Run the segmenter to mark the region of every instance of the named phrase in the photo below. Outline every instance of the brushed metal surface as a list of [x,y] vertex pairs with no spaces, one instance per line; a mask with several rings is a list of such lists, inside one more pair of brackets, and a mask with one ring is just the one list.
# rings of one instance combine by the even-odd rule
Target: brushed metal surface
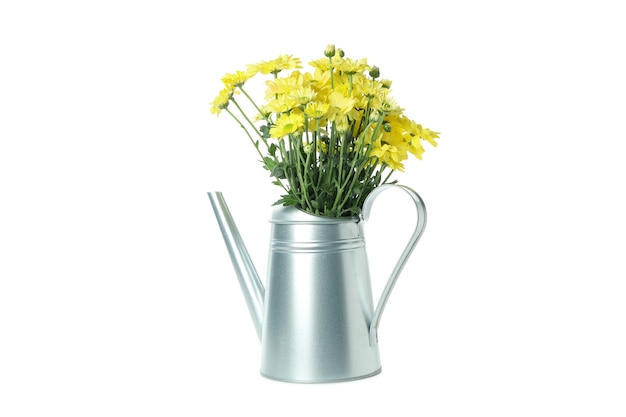
[[[345,381],[368,377],[379,373],[381,369],[377,332],[381,316],[397,278],[426,226],[426,211],[423,202],[416,192],[407,187],[395,185],[384,185],[372,192],[365,203],[361,218],[329,218],[310,215],[293,207],[276,206],[272,211],[268,268],[265,288],[258,277],[221,193],[210,191],[209,196],[250,311],[261,340],[261,374],[269,378],[288,382],[317,383]],[[418,217],[414,232],[388,280],[375,309],[374,307],[363,228],[368,218],[373,202],[381,192],[392,187],[402,188],[415,202]]]

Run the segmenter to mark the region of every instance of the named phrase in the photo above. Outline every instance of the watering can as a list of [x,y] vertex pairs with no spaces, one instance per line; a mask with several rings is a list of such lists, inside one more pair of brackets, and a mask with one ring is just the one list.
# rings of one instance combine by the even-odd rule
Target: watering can
[[[274,380],[302,383],[321,383],[347,381],[369,377],[382,372],[378,343],[378,329],[382,313],[400,273],[422,234],[426,224],[426,209],[420,196],[409,187],[386,183],[374,189],[365,200],[360,216],[352,218],[336,218],[315,216],[292,206],[275,206],[272,211],[269,254],[265,287],[260,279],[221,192],[214,191],[208,193],[214,212],[261,344],[261,375]],[[380,193],[392,187],[405,191],[415,204],[417,215],[416,226],[384,288],[377,304],[374,308],[364,236],[364,225],[368,219],[373,202]]]

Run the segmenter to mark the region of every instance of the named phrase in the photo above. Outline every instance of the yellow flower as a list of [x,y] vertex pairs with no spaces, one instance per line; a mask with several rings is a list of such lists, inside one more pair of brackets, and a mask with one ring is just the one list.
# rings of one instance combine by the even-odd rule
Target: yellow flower
[[268,100],[266,104],[262,108],[263,113],[286,113],[299,106],[299,104],[288,96],[286,95],[280,95],[272,100]]
[[420,137],[424,140],[428,141],[432,146],[437,147],[437,142],[433,139],[439,138],[439,132],[436,132],[431,130],[427,128],[422,128],[422,126],[418,125],[421,130],[422,130],[421,133]]
[[335,127],[338,133],[343,133],[347,132],[350,128],[350,121],[348,117],[346,116],[340,116],[335,118]]
[[305,112],[310,118],[315,119],[320,119],[326,116],[329,109],[329,104],[325,102],[314,101],[309,103],[305,108]]
[[433,146],[436,147],[438,143],[434,140],[439,137],[439,133],[423,127],[419,124],[413,121],[410,121],[410,125],[408,129],[408,133],[410,138],[409,143],[409,152],[415,155],[418,159],[422,159],[421,157],[425,150],[422,145],[421,141],[424,140],[428,142]]
[[227,74],[221,79],[224,85],[228,89],[234,89],[235,87],[239,87],[243,86],[246,81],[252,77],[249,73],[241,71],[237,71],[231,74]]
[[274,126],[270,130],[270,137],[275,138],[281,139],[286,136],[297,132],[304,127],[304,117],[302,113],[291,113],[289,114],[285,114],[279,117]]
[[411,153],[417,158],[421,160],[422,159],[422,155],[425,151],[425,150],[422,145],[421,140],[417,137],[416,137],[410,141],[409,146],[409,152]]
[[330,74],[328,71],[324,71],[320,69],[315,69],[311,75],[311,79],[309,80],[312,86],[313,86],[317,89],[330,89]]
[[368,79],[365,77],[359,77],[354,79],[354,91],[361,95],[368,100],[370,100],[376,97],[383,96],[386,94],[386,90],[383,89],[381,82],[373,80]]
[[295,89],[308,86],[313,82],[311,74],[307,73],[303,74],[296,70],[291,73],[288,77],[277,78],[273,80],[269,80],[265,83],[267,87],[265,94],[266,99],[270,99],[280,94],[290,94]]
[[351,110],[353,110],[356,101],[354,98],[345,96],[339,92],[332,92],[328,97],[329,113],[336,115],[344,116],[349,114]]
[[227,107],[232,96],[232,91],[228,89],[222,89],[214,100],[210,109],[210,112],[213,114],[219,115],[223,109]]
[[[363,139],[366,143],[372,143],[372,148],[369,155],[377,158],[371,163],[384,164],[393,170],[404,171],[404,166],[402,162],[408,158],[408,154],[411,150],[409,141],[411,137],[407,130],[410,124],[410,120],[404,116],[395,116],[393,115],[386,118],[382,126],[378,127],[377,123],[372,122],[364,132]],[[378,131],[377,136],[373,138],[373,133]]]
[[376,156],[380,163],[384,163],[394,170],[404,171],[404,166],[402,162],[408,158],[409,144],[403,139],[403,135],[401,130],[392,126],[390,131],[383,133],[381,137],[375,141],[371,153],[372,156]]
[[[314,60],[309,62],[309,65],[315,68],[325,71],[329,71],[331,63],[328,58],[321,58],[323,59]],[[343,60],[340,54],[338,49],[333,58],[332,59],[332,64],[335,68],[340,65]]]
[[384,80],[380,80],[382,87],[386,89],[390,89],[392,84],[392,81],[387,79],[382,79]]
[[283,70],[295,69],[296,68],[301,68],[301,60],[298,58],[292,56],[294,55],[280,55],[279,57],[273,60],[269,61],[262,61],[256,64],[252,64],[248,65],[248,72],[254,74],[258,73],[267,74],[277,74]]
[[[362,202],[375,187],[388,182],[392,171],[405,171],[404,162],[409,156],[421,159],[426,141],[436,147],[439,133],[423,127],[404,115],[404,110],[391,95],[391,81],[380,77],[380,69],[368,64],[366,59],[353,59],[346,57],[344,51],[329,43],[321,59],[310,61],[309,71],[302,70],[301,60],[291,55],[280,55],[275,59],[248,65],[245,71],[237,71],[222,78],[224,87],[210,105],[210,112],[218,115],[224,110],[242,127],[258,153],[264,166],[275,177],[273,183],[282,187],[286,192],[277,203],[296,206],[311,213],[327,216],[355,216],[362,210]],[[265,74],[265,80],[260,82],[262,101],[258,102],[242,86],[256,75]],[[287,173],[292,167],[297,176]],[[248,108],[253,114],[247,114]]]
[[353,90],[352,95],[357,101],[356,107],[364,109],[370,106],[370,104],[373,99],[381,94],[380,89],[380,83],[362,76],[357,76],[360,74],[355,74],[353,82]]
[[337,70],[341,71],[347,74],[362,73],[370,68],[367,63],[366,59],[355,60],[346,58],[336,65]]
[[316,69],[323,71],[328,71],[330,68],[330,64],[328,58],[320,58],[322,59],[314,60],[309,62],[309,65]]
[[289,98],[301,105],[306,105],[314,99],[316,94],[311,87],[307,87],[299,86],[291,91],[289,94]]
[[411,133],[414,128],[414,122],[405,116],[403,115],[393,114],[389,115],[385,118],[385,122],[389,125],[391,129],[390,133],[394,135],[398,135],[404,140],[408,143],[411,138]]
[[350,89],[350,83],[347,75],[341,74],[336,73],[334,77],[334,86],[330,92],[339,92],[348,97],[351,96]]
[[395,99],[387,95],[380,97],[376,97],[372,102],[372,107],[386,114],[391,115],[398,115],[402,113],[404,109],[400,107]]
[[404,165],[402,162],[404,159],[400,148],[389,144],[385,142],[375,142],[375,146],[371,149],[371,156],[374,156],[378,158],[378,163],[380,164],[384,163],[392,169],[397,170],[404,172]]

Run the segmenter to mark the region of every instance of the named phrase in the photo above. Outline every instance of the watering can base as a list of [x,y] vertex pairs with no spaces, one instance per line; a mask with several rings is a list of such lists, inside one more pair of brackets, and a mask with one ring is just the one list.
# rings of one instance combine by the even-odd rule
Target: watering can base
[[372,377],[381,373],[382,369],[381,367],[375,371],[367,374],[350,377],[342,378],[328,378],[312,379],[302,380],[285,378],[277,377],[260,372],[261,376],[273,380],[283,382],[293,383],[308,384],[318,384],[329,383],[346,382],[358,380],[367,378]]

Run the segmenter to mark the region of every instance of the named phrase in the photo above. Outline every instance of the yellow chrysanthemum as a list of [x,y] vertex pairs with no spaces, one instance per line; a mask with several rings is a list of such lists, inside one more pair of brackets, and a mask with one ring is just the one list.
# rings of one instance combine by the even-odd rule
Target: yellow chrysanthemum
[[415,156],[417,158],[421,160],[422,159],[422,155],[425,151],[424,147],[422,145],[421,141],[419,137],[414,137],[409,143],[409,152]]
[[219,115],[223,109],[227,107],[232,96],[232,91],[228,89],[224,89],[219,92],[217,97],[214,100],[210,109],[210,112],[213,114]]
[[336,69],[344,73],[348,74],[352,74],[361,73],[365,71],[369,70],[370,66],[367,63],[367,59],[352,60],[354,59],[345,58],[336,65]]
[[328,96],[329,112],[332,115],[337,115],[344,116],[348,114],[353,109],[356,102],[355,98],[345,96],[339,92],[333,92]]
[[296,68],[301,68],[301,60],[297,58],[292,55],[280,55],[279,57],[273,60],[269,61],[262,61],[256,64],[252,64],[248,65],[248,72],[254,74],[258,73],[267,74],[277,74],[283,70],[295,69]]
[[437,147],[437,142],[433,139],[439,138],[439,132],[436,132],[431,130],[427,128],[422,128],[422,126],[418,125],[421,130],[421,132],[420,137],[424,140],[428,141],[432,146]]
[[289,114],[285,114],[279,117],[274,126],[270,130],[270,137],[275,138],[281,139],[286,136],[295,133],[299,131],[303,128],[304,124],[304,117],[302,113],[293,113]]
[[350,129],[350,124],[351,126],[350,120],[347,116],[343,115],[342,116],[336,117],[334,121],[335,121],[335,128],[338,132],[343,134],[344,133],[349,131]]
[[310,85],[319,92],[320,90],[331,89],[330,82],[330,74],[328,71],[324,71],[319,69],[317,69],[311,74]]
[[396,124],[386,123],[387,129],[384,129],[383,134],[377,138],[371,151],[371,155],[377,157],[379,163],[384,163],[392,169],[395,170],[404,171],[404,166],[402,162],[408,158],[409,144],[406,142],[404,132],[400,126]]
[[411,120],[411,125],[409,131],[410,138],[409,143],[409,152],[415,155],[418,159],[422,159],[421,156],[425,150],[422,145],[421,141],[424,140],[428,142],[433,146],[436,147],[438,143],[434,140],[439,137],[439,132],[434,132],[427,128],[424,128],[419,124]]
[[371,151],[371,155],[377,157],[380,164],[385,164],[394,170],[404,172],[404,165],[402,162],[404,159],[400,148],[397,147],[384,142],[381,142],[374,146]]
[[305,113],[312,119],[320,119],[326,116],[329,109],[329,104],[325,102],[314,101],[308,104],[305,109]]
[[365,77],[359,77],[354,80],[354,90],[357,94],[363,96],[366,100],[371,100],[377,97],[383,96],[386,94],[386,90],[382,88],[382,83],[378,81],[368,79]]
[[[224,88],[211,103],[210,112],[219,115],[223,109],[242,126],[262,156],[261,161],[276,179],[274,183],[283,187],[288,192],[278,201],[287,204],[297,203],[299,207],[311,213],[332,216],[353,216],[361,210],[360,202],[376,187],[388,181],[391,171],[405,171],[404,162],[409,156],[421,159],[426,141],[436,147],[439,133],[425,128],[405,116],[404,110],[391,95],[391,81],[380,78],[380,69],[368,64],[366,59],[348,59],[341,49],[328,44],[323,58],[309,62],[311,70],[304,73],[299,59],[289,55],[281,55],[276,59],[248,65],[247,70],[225,75],[222,79]],[[256,74],[267,74],[265,88],[265,100],[258,102],[245,92],[243,85]],[[282,169],[285,165],[292,166],[298,174],[297,181]],[[242,100],[235,100],[235,94],[241,94]],[[247,109],[253,110],[254,114],[247,114]],[[358,195],[360,199],[345,198]],[[326,161],[343,161],[336,164]],[[356,163],[364,163],[357,168]]]
[[[307,131],[312,132],[324,133],[327,134],[326,130],[327,124],[327,119],[323,118],[318,119],[314,119],[310,117],[308,117],[306,127]],[[308,116],[309,115],[305,113],[305,115],[307,115]]]
[[413,123],[409,118],[403,115],[399,114],[392,114],[385,117],[385,121],[389,128],[389,132],[387,134],[399,138],[395,140],[397,141],[401,139],[408,143],[411,138],[411,132],[414,128]]
[[295,101],[286,95],[280,95],[275,98],[267,101],[266,105],[262,106],[262,111],[265,113],[287,113],[299,106],[299,103]]
[[236,71],[235,73],[227,74],[221,79],[224,85],[228,89],[234,89],[235,87],[239,87],[243,86],[248,79],[252,76],[248,73],[243,71]]
[[387,79],[383,79],[379,81],[381,82],[382,88],[389,90],[391,89],[392,81]]
[[399,115],[405,110],[399,106],[396,100],[392,97],[388,95],[382,95],[384,96],[379,96],[372,100],[371,107],[379,111],[388,115]]
[[311,102],[315,98],[316,94],[311,87],[298,86],[289,93],[289,98],[301,105],[305,105]]
[[346,96],[351,96],[351,85],[348,79],[348,76],[344,74],[345,75],[335,75],[334,80],[334,85],[331,92],[338,92]]
[[[313,67],[325,71],[330,71],[331,60],[328,58],[321,58],[323,59],[314,60],[309,62],[309,65]],[[341,50],[337,49],[335,54],[332,58],[332,64],[335,68],[340,65],[343,60],[341,56]]]
[[296,70],[291,73],[288,77],[277,78],[273,80],[269,80],[265,83],[267,87],[265,94],[266,99],[270,99],[280,94],[290,94],[295,89],[309,86],[314,82],[311,74],[307,73],[303,74]]

